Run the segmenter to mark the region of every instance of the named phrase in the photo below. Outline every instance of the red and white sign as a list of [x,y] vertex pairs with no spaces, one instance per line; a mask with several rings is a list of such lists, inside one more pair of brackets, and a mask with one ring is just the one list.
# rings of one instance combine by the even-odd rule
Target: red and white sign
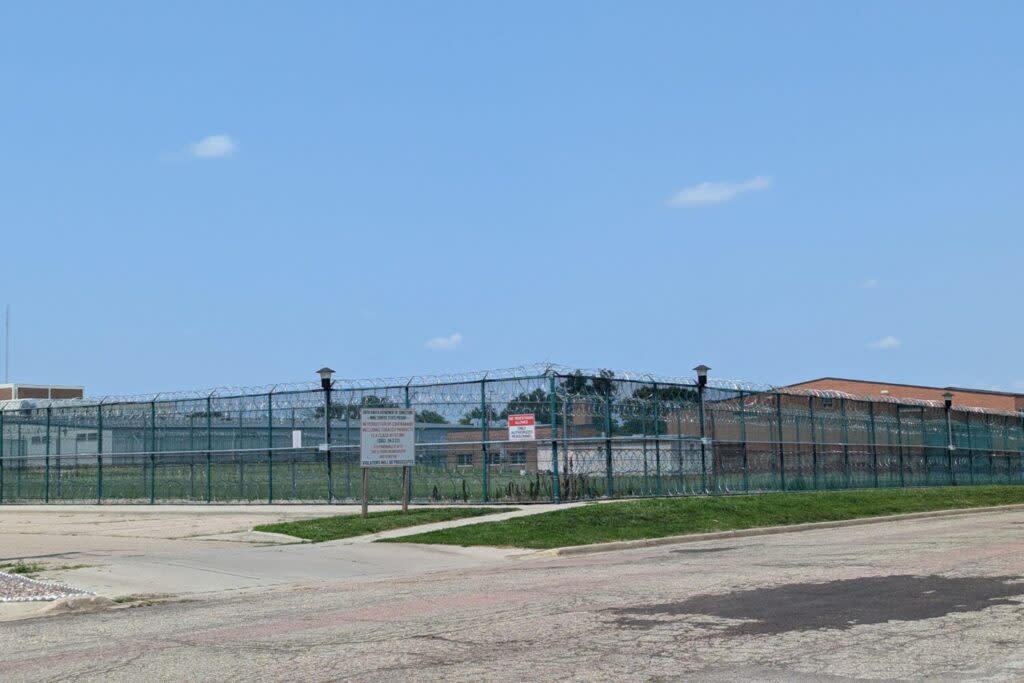
[[536,423],[534,414],[517,414],[508,416],[508,441],[534,441],[536,437],[535,425]]

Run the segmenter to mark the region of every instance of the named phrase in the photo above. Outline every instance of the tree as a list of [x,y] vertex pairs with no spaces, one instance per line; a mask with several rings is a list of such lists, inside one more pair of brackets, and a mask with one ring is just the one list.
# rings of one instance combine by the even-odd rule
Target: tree
[[[359,404],[352,404],[332,403],[331,408],[331,417],[332,421],[346,419],[358,419],[361,408],[366,407],[397,407],[396,403],[387,397],[381,397],[374,395],[368,395],[362,397]],[[324,415],[324,406],[320,405],[314,411],[315,418],[319,419],[323,419]]]
[[633,393],[633,398],[645,400],[657,400],[664,403],[678,402],[694,402],[698,400],[698,393],[696,389],[691,387],[678,385],[668,385],[662,386],[648,385],[636,389]]
[[578,369],[563,379],[561,385],[566,394],[573,395],[593,395],[605,397],[612,395],[615,391],[614,372],[606,369],[601,369],[597,376],[584,375],[582,371]]
[[[677,407],[682,403],[698,401],[698,392],[692,387],[676,385],[657,386],[652,384],[640,387],[633,391],[631,399],[620,406],[619,410],[624,419],[620,429],[622,434],[665,434],[667,430],[665,412]],[[660,414],[656,421],[656,405]]]
[[589,422],[596,429],[603,432],[609,427],[616,432],[618,428],[617,420],[613,417],[609,426],[607,412],[608,408],[607,403],[612,400],[617,388],[614,378],[614,372],[606,369],[600,369],[597,376],[591,375],[584,375],[581,370],[576,370],[565,378],[561,385],[568,401],[572,407],[569,412],[576,412],[581,405],[590,417]]
[[488,405],[486,408],[486,413],[479,407],[474,408],[462,416],[459,421],[460,425],[482,424],[482,417],[486,414],[487,421],[491,423],[495,422],[500,418],[492,406]]
[[[500,419],[507,419],[509,415],[530,413],[535,415],[537,422],[541,424],[551,424],[551,408],[549,394],[542,388],[537,388],[530,392],[523,392],[508,402],[505,408],[500,415]],[[556,402],[556,408],[561,406],[560,398]]]
[[421,423],[438,424],[448,424],[448,420],[444,416],[437,412],[432,410],[424,410],[416,413],[416,421]]

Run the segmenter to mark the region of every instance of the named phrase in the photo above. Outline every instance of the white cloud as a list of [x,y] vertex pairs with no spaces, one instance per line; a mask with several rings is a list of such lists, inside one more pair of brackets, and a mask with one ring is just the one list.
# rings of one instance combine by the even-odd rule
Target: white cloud
[[879,281],[873,278],[870,278],[865,280],[860,283],[860,288],[865,289],[872,289],[878,287]]
[[665,202],[668,206],[677,208],[709,204],[715,204],[727,202],[747,192],[767,190],[772,184],[771,178],[764,176],[758,176],[742,182],[715,182],[705,181],[678,191]]
[[187,151],[192,157],[200,159],[209,159],[224,158],[233,154],[237,149],[237,145],[233,139],[228,135],[224,134],[218,134],[205,137],[201,140],[188,146]]
[[870,348],[883,350],[896,348],[901,345],[901,341],[897,338],[893,336],[885,336],[869,344]]
[[463,336],[457,332],[450,335],[433,338],[427,341],[426,346],[431,349],[436,350],[453,350],[460,346],[463,340]]

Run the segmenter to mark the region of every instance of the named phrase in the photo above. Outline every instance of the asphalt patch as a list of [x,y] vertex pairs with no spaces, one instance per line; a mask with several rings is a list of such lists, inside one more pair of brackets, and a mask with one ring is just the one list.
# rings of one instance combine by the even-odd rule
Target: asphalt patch
[[729,551],[736,549],[734,545],[727,547],[697,548],[688,548],[678,549],[670,551],[675,554],[690,555],[694,555],[714,553]]
[[[719,630],[726,635],[771,635],[797,631],[832,629],[845,630],[857,625],[885,623],[891,621],[918,621],[940,617],[953,613],[974,612],[998,605],[1019,605],[1020,601],[1012,599],[1024,597],[1024,583],[1019,582],[1019,577],[961,577],[894,575],[840,580],[822,583],[795,583],[715,595],[700,595],[681,601],[604,610],[617,616],[615,623],[620,627],[646,630],[662,625],[676,617],[694,623],[693,616],[743,621]],[[694,625],[709,627],[723,622],[699,622]]]

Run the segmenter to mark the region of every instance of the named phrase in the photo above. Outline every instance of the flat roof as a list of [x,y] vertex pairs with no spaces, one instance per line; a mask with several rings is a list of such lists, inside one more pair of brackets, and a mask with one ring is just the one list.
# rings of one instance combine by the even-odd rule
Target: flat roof
[[1024,393],[983,389],[976,389],[964,387],[952,386],[941,386],[923,385],[884,381],[847,378],[830,376],[813,379],[788,385],[790,387],[795,387],[816,382],[832,380],[865,384],[873,384],[937,390],[947,391],[955,391],[982,394],[1019,397],[1024,396]]

